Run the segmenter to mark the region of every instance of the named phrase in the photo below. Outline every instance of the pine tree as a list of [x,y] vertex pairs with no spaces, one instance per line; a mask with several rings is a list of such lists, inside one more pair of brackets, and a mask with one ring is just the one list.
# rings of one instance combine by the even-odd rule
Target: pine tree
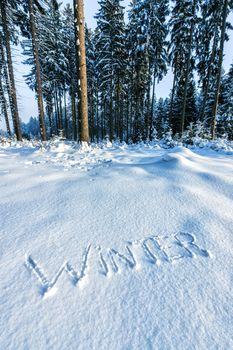
[[5,58],[5,54],[3,46],[2,34],[0,32],[0,97],[0,101],[5,120],[6,128],[9,136],[11,136],[10,121],[9,123],[8,105],[7,100],[5,96],[5,89],[7,92],[8,98],[11,111],[13,111],[13,107],[12,105],[10,87],[8,74],[6,62]]
[[193,47],[193,40],[196,22],[197,1],[183,0],[175,0],[175,4],[173,9],[169,23],[171,34],[171,42],[169,46],[169,56],[173,71],[174,77],[171,95],[170,110],[170,122],[172,125],[173,133],[182,133],[187,123],[187,117],[186,110],[188,102],[188,91],[192,82],[192,72],[194,68]]
[[59,133],[59,130],[63,130],[64,128],[62,101],[63,94],[65,89],[65,83],[67,71],[67,56],[66,58],[63,51],[66,44],[62,24],[59,3],[55,0],[49,0],[46,7],[46,11],[40,17],[40,21],[38,21],[39,34],[40,34],[39,38],[41,43],[40,52],[40,62],[42,70],[43,92],[47,105],[48,114],[51,119],[52,111],[50,106],[52,97],[53,95],[53,101],[55,113],[55,123],[51,121],[51,126],[56,125],[56,132]]
[[[219,44],[220,40],[223,15],[223,1],[219,2],[218,0],[207,0],[201,4],[201,16],[199,21],[196,43],[197,41],[196,49],[198,62],[197,65],[197,69],[199,76],[199,83],[201,87],[201,102],[199,116],[204,122],[207,127],[211,125],[211,120],[213,115],[213,111],[216,100],[216,91],[217,79],[219,79],[218,73],[219,69],[220,52],[221,52]],[[233,27],[226,21],[226,29],[230,29]],[[225,29],[224,40],[228,40],[228,36]],[[221,81],[221,76],[222,72],[220,72],[220,79]]]
[[199,84],[201,88],[201,101],[199,115],[200,120],[204,121],[208,125],[208,121],[211,117],[211,113],[213,102],[211,98],[211,92],[214,88],[214,84],[216,73],[217,62],[218,56],[218,52],[219,30],[221,21],[219,8],[217,0],[207,0],[201,4],[201,16],[199,20],[198,29],[196,33],[196,42],[197,64],[197,70],[199,77]]
[[7,102],[5,97],[4,90],[2,82],[2,78],[1,66],[0,68],[0,104],[2,112],[2,113],[4,116],[6,127],[7,132],[10,137],[11,135],[11,133],[9,119],[7,107]]
[[221,79],[222,69],[223,55],[225,39],[226,28],[227,20],[227,16],[229,12],[230,7],[229,9],[230,3],[232,7],[233,6],[232,1],[228,0],[224,0],[223,3],[222,10],[221,15],[222,13],[221,33],[220,40],[219,55],[217,71],[216,91],[215,94],[214,102],[212,112],[211,133],[212,138],[214,139],[215,137],[216,120],[218,105],[220,91]]
[[90,132],[91,140],[94,141],[95,135],[98,140],[98,131],[97,133],[98,125],[98,114],[97,107],[98,109],[97,102],[98,97],[97,86],[97,78],[96,59],[95,40],[95,36],[91,29],[86,28],[85,27],[86,36],[86,49],[87,67],[88,89],[89,112],[89,118]]
[[152,128],[153,118],[153,114],[155,94],[155,88],[156,82],[159,83],[167,72],[168,59],[167,50],[167,46],[168,44],[166,40],[168,33],[168,27],[166,19],[169,14],[169,10],[168,6],[170,1],[164,0],[160,0],[158,1],[151,1],[150,25],[150,50],[149,52],[151,64],[153,72],[153,85],[152,94],[151,109],[150,129]]
[[78,78],[80,81],[80,87],[79,91],[80,95],[80,110],[81,116],[80,114],[81,126],[81,141],[89,143],[89,135],[88,112],[87,79],[86,61],[85,38],[84,7],[83,0],[75,0],[75,14],[76,36],[76,44],[78,48],[78,64],[79,74]]
[[154,125],[157,132],[157,136],[160,138],[161,138],[164,132],[163,126],[164,122],[165,112],[164,107],[164,103],[163,98],[159,98],[159,99],[156,105],[155,116],[155,118]]
[[217,124],[217,131],[222,135],[226,133],[231,141],[233,138],[233,63],[230,68],[228,73],[223,77],[221,93],[219,99],[219,106]]
[[[46,107],[50,136],[54,133],[59,133],[59,130],[66,129],[66,134],[68,137],[68,125],[66,92],[73,96],[74,86],[73,82],[75,79],[73,74],[75,67],[74,59],[75,55],[75,49],[73,23],[71,18],[73,14],[70,6],[64,16],[66,17],[62,19],[59,9],[59,5],[56,0],[47,0],[45,8],[40,8],[40,16],[37,17],[37,30],[38,40],[40,44],[38,52],[39,56],[40,70],[42,83],[43,97],[46,102]],[[31,72],[26,77],[26,82],[33,90],[37,91],[37,86],[35,76],[36,72],[33,57],[33,50],[30,39],[23,40],[24,55],[28,57],[24,62],[32,66]],[[73,129],[76,136],[75,124]]]
[[37,95],[38,105],[39,117],[40,127],[41,137],[42,141],[46,141],[46,133],[44,116],[43,97],[42,86],[41,75],[41,71],[39,57],[39,51],[37,33],[36,25],[35,21],[36,13],[36,9],[33,0],[29,0],[28,4],[29,6],[30,26],[31,30],[31,34],[33,51],[35,67],[36,75],[36,85]]
[[[75,36],[74,25],[72,19],[74,17],[73,12],[69,4],[64,8],[62,19],[62,50],[64,58],[62,62],[65,62],[65,67],[62,67],[63,71],[64,87],[68,92],[70,97],[72,126],[71,134],[73,139],[77,141],[77,118],[76,97],[77,97],[75,93],[78,89],[78,82],[74,73],[76,69],[76,61],[75,40]],[[67,137],[68,137],[70,133],[69,126],[70,121],[68,115],[67,117],[68,128]]]
[[149,95],[151,80],[151,70],[149,58],[149,48],[150,50],[149,33],[150,30],[148,12],[150,9],[150,4],[147,2],[134,0],[130,5],[128,29],[129,52],[130,56],[132,81],[131,89],[132,107],[132,113],[131,118],[133,121],[133,140],[136,141],[142,137],[147,138],[149,131],[149,121],[150,101],[150,93]]
[[10,91],[12,106],[12,113],[14,129],[18,141],[22,141],[22,136],[20,126],[20,121],[19,116],[15,82],[14,72],[12,60],[11,47],[10,43],[11,39],[11,34],[12,26],[10,26],[9,13],[10,9],[15,8],[16,4],[15,1],[7,0],[2,0],[0,4],[1,16],[2,27],[4,44],[6,49],[7,61],[9,75],[10,85]]
[[[188,41],[186,57],[185,72],[184,94],[182,108],[181,125],[181,134],[183,134],[185,125],[186,113],[188,92],[188,88],[191,87],[190,82],[190,72],[192,56],[193,44],[194,32],[197,21],[196,16],[198,1],[194,0],[190,2],[186,2],[186,7],[190,6],[190,10],[191,10],[189,14],[190,15],[189,20],[189,37]],[[187,17],[186,20],[187,22]]]
[[[120,0],[99,0],[100,9],[96,16],[97,20],[96,43],[97,58],[98,80],[100,84],[100,88],[101,92],[100,96],[101,100],[102,128],[103,129],[109,132],[110,141],[112,140],[115,133],[118,137],[122,134],[121,129],[122,120],[120,123],[120,103],[122,103],[121,96],[123,92],[124,79],[126,55],[125,48],[125,29],[123,8],[120,4]],[[107,120],[107,127],[106,129],[105,120]]]

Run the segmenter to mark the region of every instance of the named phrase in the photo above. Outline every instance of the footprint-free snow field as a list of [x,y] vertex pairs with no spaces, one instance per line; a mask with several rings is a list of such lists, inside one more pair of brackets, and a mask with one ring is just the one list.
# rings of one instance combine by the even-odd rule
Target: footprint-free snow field
[[80,148],[69,142],[54,142],[41,147],[25,144],[0,147],[0,349],[60,350],[75,349],[121,350],[168,349],[180,350],[233,349],[233,253],[233,159],[230,153],[196,148],[191,150],[183,147],[163,149],[155,145],[110,145]]

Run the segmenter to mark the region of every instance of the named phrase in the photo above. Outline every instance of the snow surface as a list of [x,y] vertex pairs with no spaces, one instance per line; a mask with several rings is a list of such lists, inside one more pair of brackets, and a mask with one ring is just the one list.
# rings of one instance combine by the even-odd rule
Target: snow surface
[[156,145],[114,145],[110,143],[93,147],[80,148],[71,143],[57,141],[40,147],[31,143],[0,146],[0,210],[1,222],[0,265],[0,349],[125,349],[233,349],[233,331],[232,272],[233,182],[232,175],[233,165],[231,152],[218,152],[208,149],[189,149],[181,147],[165,150]]

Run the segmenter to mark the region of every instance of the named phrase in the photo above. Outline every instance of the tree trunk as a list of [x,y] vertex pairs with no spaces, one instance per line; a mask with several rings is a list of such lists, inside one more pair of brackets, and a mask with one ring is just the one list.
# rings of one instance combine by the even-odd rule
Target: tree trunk
[[126,102],[127,100],[126,105],[126,141],[128,144],[129,138],[129,110],[130,108],[129,103],[129,99],[127,95],[126,100],[127,98]]
[[176,61],[175,67],[173,79],[172,93],[171,97],[169,113],[169,127],[172,128],[172,132],[174,132],[174,130],[172,126],[173,112],[173,105],[174,101],[175,91],[177,80],[177,63]]
[[86,57],[85,41],[84,18],[84,5],[83,0],[75,0],[75,10],[76,28],[76,47],[77,45],[79,50],[78,55],[79,70],[80,88],[80,108],[81,116],[80,114],[81,124],[81,141],[85,142],[89,142],[89,136],[88,113],[88,109],[87,86],[87,80]]
[[96,132],[97,142],[99,142],[99,98],[98,89],[96,92]]
[[92,96],[91,100],[92,100],[90,111],[91,111],[91,140],[94,141],[94,133],[95,123],[94,125],[95,121],[95,107],[94,92],[94,87],[92,90]]
[[[59,102],[60,118],[60,124],[61,122],[60,126],[60,130],[63,130],[64,129],[63,125],[64,127],[63,120],[63,114],[62,103],[61,90],[59,86],[58,93]],[[62,132],[63,134],[63,131]]]
[[41,137],[42,141],[46,141],[46,132],[45,123],[43,102],[42,85],[40,67],[39,58],[38,41],[35,22],[34,0],[29,0],[28,4],[29,4],[30,26],[31,29],[32,43],[33,50],[34,60],[36,70],[36,74],[37,96],[38,107],[39,117],[40,129]]
[[64,90],[64,112],[65,128],[65,134],[67,139],[69,139],[69,129],[68,131],[69,125],[68,121],[67,108],[66,93],[65,87]]
[[47,93],[46,97],[47,113],[49,121],[50,135],[51,138],[53,133],[52,116],[53,112],[52,101],[51,94],[49,93]]
[[3,72],[3,80],[4,80],[7,91],[8,98],[9,102],[12,119],[13,119],[14,113],[14,111],[12,101],[11,91],[8,72],[6,61],[5,58],[5,54],[4,50],[3,43],[1,35],[0,36],[0,60]]
[[[0,77],[0,101],[2,105],[2,109],[4,116],[6,125],[6,129],[9,136],[11,136],[11,132],[10,127],[8,115],[7,106],[6,98],[5,97],[3,88],[2,84],[1,75]],[[1,74],[1,70],[0,72]]]
[[148,68],[149,76],[147,84],[147,102],[146,119],[146,135],[145,135],[147,140],[150,140],[151,132],[150,126],[151,108],[151,95],[150,97],[151,89],[151,69],[150,64]]
[[114,130],[113,125],[113,102],[112,87],[111,90],[110,95],[109,112],[109,138],[112,143],[113,139],[113,133],[114,135],[113,128]]
[[135,117],[134,103],[135,99],[134,98],[134,68],[133,61],[131,58],[131,62],[130,87],[130,104],[129,121],[129,126],[128,139],[130,134],[130,138],[133,138],[134,136],[134,115]]
[[156,70],[154,67],[153,81],[152,96],[151,105],[150,122],[150,139],[151,137],[151,133],[153,125],[154,110],[155,102],[155,93],[156,77]]
[[215,138],[216,120],[220,90],[221,82],[221,75],[223,58],[224,44],[225,40],[226,24],[227,16],[228,4],[228,0],[224,0],[222,16],[221,38],[220,41],[220,49],[218,67],[217,77],[216,90],[214,104],[212,112],[211,134],[211,135],[213,139]]
[[181,135],[182,135],[184,131],[185,117],[186,108],[187,98],[188,87],[190,72],[191,58],[193,39],[194,24],[194,20],[196,9],[196,4],[197,0],[194,0],[193,2],[192,13],[192,19],[190,31],[189,46],[187,61],[186,68],[185,77],[184,96],[182,108],[181,123]]
[[120,138],[121,138],[121,132],[120,134],[121,126],[121,120],[120,109],[120,105],[124,104],[122,99],[120,104],[120,78],[119,73],[117,77],[116,95],[116,107],[115,105],[116,111],[116,117],[117,127],[116,129],[117,133],[117,137]]
[[4,36],[6,49],[7,57],[7,61],[9,74],[10,84],[10,89],[11,99],[13,107],[13,116],[12,114],[14,128],[16,135],[18,141],[22,141],[22,136],[20,126],[20,122],[18,110],[16,91],[15,81],[14,76],[12,58],[11,54],[10,39],[10,33],[8,28],[6,10],[6,0],[1,0],[0,4],[1,8],[2,25],[3,29]]
[[55,116],[56,133],[58,136],[58,128],[59,130],[58,125],[58,116],[57,105],[56,96],[54,96],[53,100]]
[[105,97],[102,103],[101,121],[101,135],[102,141],[106,135],[105,125],[106,111],[106,104]]
[[58,132],[57,131],[58,135],[61,129],[61,119],[59,105],[58,98],[57,87],[55,84],[55,102],[57,114],[57,130]]
[[218,36],[216,32],[215,34],[212,49],[210,62],[208,66],[207,76],[207,80],[206,84],[204,88],[204,96],[201,108],[200,116],[200,120],[203,120],[205,115],[206,104],[209,91],[210,82],[212,65],[214,61],[217,49],[217,41]]
[[71,96],[72,113],[72,122],[73,136],[73,140],[76,141],[77,141],[77,125],[76,110],[75,95],[72,87]]
[[[80,89],[80,83],[79,85],[80,79],[79,61],[79,57],[78,59],[80,49],[79,49],[78,32],[78,27],[77,4],[78,0],[73,0],[74,20],[75,43],[76,71],[77,77],[76,82],[77,80],[77,90],[76,92],[74,88],[75,102],[75,108],[76,114],[75,118],[76,122],[76,127],[75,136],[74,140],[81,140],[81,123],[80,118],[81,114],[80,99],[81,94]],[[76,95],[78,99],[78,106],[76,109]],[[73,87],[75,87],[75,84],[73,84]]]

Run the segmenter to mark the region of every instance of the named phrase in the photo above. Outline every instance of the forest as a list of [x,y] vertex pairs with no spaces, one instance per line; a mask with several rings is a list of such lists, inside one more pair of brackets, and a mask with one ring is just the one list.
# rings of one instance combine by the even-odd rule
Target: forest
[[[223,70],[224,46],[233,28],[227,18],[233,7],[233,0],[132,0],[127,13],[119,0],[99,0],[99,9],[96,15],[97,26],[93,30],[84,25],[82,1],[74,0],[73,5],[62,6],[57,0],[2,0],[0,12],[0,94],[1,116],[9,136],[15,135],[19,141],[24,137],[37,137],[45,141],[57,135],[70,140],[97,142],[104,139],[124,141],[128,143],[172,137],[178,140],[186,140],[195,135],[209,139],[221,137],[233,140],[233,63],[227,73]],[[23,51],[24,63],[31,66],[30,73],[24,77],[28,85],[35,93],[38,104],[38,119],[32,118],[28,124],[22,123],[19,112],[12,53],[12,45],[20,45]],[[167,91],[167,97],[156,99],[156,93],[160,83],[170,69],[173,76],[172,89]]]

